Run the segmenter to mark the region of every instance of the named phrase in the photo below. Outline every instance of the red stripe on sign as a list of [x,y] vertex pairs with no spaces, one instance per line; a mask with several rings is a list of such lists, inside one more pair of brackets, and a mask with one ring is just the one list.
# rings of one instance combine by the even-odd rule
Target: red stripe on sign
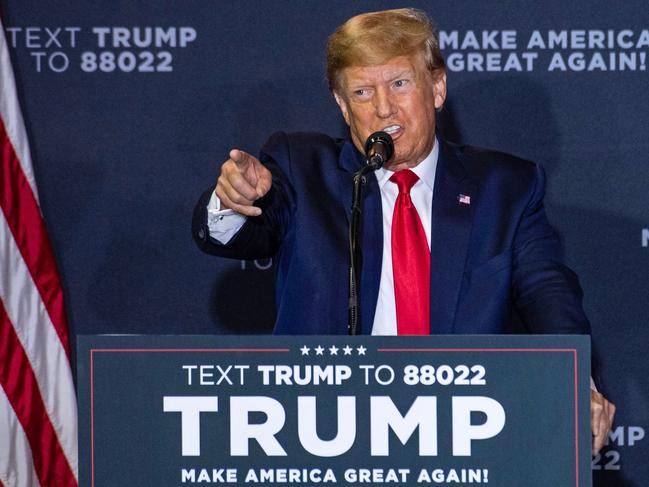
[[436,353],[443,352],[495,352],[499,353],[504,352],[552,352],[563,353],[567,352],[576,353],[576,349],[548,348],[378,348],[377,352],[417,352],[415,353],[428,352]]
[[578,397],[578,366],[577,353],[575,349],[574,356],[574,405],[575,427],[575,454],[576,476],[576,487],[579,487],[579,433],[578,412],[579,408]]
[[251,348],[222,348],[218,349],[208,348],[195,348],[173,349],[135,349],[125,348],[121,349],[118,348],[114,349],[91,349],[91,361],[92,359],[92,353],[177,353],[191,353],[195,352],[202,353],[288,353],[291,349]]
[[70,357],[68,329],[62,289],[49,239],[34,195],[21,167],[4,125],[0,122],[0,190],[0,206],[4,213],[10,230],[25,262],[62,344],[69,361]]
[[13,409],[24,430],[32,451],[34,467],[42,487],[72,487],[77,485],[76,479],[62,449],[43,402],[34,372],[1,300],[0,301],[0,363],[7,365],[0,368],[0,382]]

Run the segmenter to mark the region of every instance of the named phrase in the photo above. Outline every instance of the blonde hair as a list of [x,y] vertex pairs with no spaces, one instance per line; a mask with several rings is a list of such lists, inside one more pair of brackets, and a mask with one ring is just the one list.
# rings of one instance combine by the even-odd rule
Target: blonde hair
[[362,14],[351,18],[339,27],[329,38],[327,46],[327,80],[332,91],[339,90],[341,86],[341,71],[349,66],[372,66],[382,64],[395,57],[423,52],[428,70],[434,75],[441,70],[445,70],[445,62],[440,50],[435,30],[430,19],[423,11],[412,8],[403,8]]

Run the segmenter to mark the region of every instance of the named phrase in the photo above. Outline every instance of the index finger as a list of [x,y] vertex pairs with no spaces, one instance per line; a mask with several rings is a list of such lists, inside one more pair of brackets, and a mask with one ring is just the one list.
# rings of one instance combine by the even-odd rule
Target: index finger
[[239,167],[243,168],[250,164],[252,164],[256,161],[255,157],[249,154],[244,151],[237,149],[232,149],[229,154],[231,160]]

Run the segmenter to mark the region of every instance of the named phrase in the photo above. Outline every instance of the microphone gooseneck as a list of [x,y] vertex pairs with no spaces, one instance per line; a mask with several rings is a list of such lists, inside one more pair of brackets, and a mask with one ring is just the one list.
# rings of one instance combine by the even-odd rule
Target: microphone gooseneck
[[348,335],[356,335],[358,331],[359,306],[358,291],[358,276],[360,276],[361,258],[361,252],[359,239],[360,233],[362,212],[361,208],[362,188],[366,181],[365,175],[381,167],[391,159],[394,153],[394,144],[390,135],[382,131],[378,131],[369,136],[364,146],[366,158],[366,164],[353,175],[353,186],[352,203],[349,233],[349,290],[348,313]]

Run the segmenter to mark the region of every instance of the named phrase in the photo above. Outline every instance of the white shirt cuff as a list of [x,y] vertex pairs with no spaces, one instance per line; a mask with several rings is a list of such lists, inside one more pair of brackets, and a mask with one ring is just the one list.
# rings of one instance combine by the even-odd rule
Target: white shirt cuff
[[227,244],[235,236],[245,223],[246,217],[238,213],[231,209],[221,209],[221,204],[220,200],[216,195],[214,191],[207,206],[207,223],[210,236],[222,244]]

